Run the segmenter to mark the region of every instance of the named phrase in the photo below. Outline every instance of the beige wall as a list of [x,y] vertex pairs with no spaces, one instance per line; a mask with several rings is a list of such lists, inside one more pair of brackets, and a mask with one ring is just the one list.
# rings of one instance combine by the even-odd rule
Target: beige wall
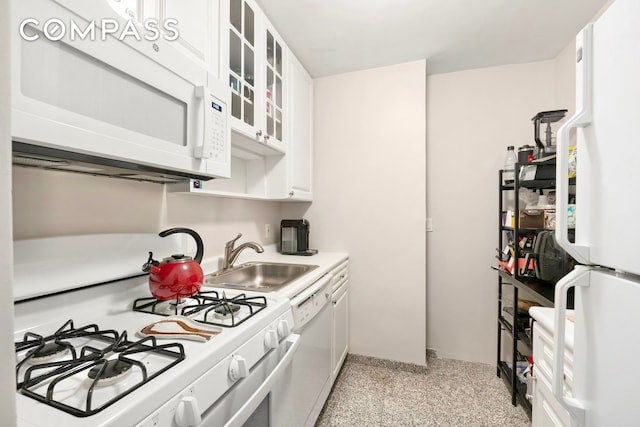
[[[166,194],[162,185],[59,172],[44,171],[22,168],[13,168],[13,205],[14,218],[13,227],[16,240],[44,237],[81,234],[155,232],[171,227],[186,227],[195,229],[203,238],[205,249],[205,257],[221,255],[224,250],[224,243],[236,236],[239,232],[244,233],[241,241],[250,240],[266,244],[275,243],[280,219],[280,203],[219,198],[170,193]],[[274,231],[269,239],[264,238],[264,224],[271,224]]]
[[494,363],[496,355],[497,275],[489,266],[495,263],[495,248],[497,244],[498,180],[497,172],[502,166],[508,145],[534,144],[531,118],[540,111],[566,108],[573,112],[574,83],[573,50],[571,46],[560,54],[557,60],[480,69],[429,76],[427,80],[427,213],[433,220],[434,231],[427,234],[427,281],[428,285],[427,330],[428,347],[437,351],[439,357]]
[[565,121],[573,115],[575,111],[576,86],[575,65],[576,56],[575,47],[575,41],[573,41],[562,50],[554,61],[554,93],[556,104],[569,110],[564,120]]
[[292,217],[304,216],[311,221],[311,246],[326,250],[347,251],[350,255],[350,352],[358,354],[425,365],[426,345],[425,218],[425,60],[317,79],[314,83],[314,162],[315,168],[313,204],[283,205],[283,212]]

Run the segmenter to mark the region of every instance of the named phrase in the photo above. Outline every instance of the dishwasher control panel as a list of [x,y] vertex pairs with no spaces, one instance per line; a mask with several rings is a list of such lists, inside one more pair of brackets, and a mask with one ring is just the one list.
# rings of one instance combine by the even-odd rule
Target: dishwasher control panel
[[325,305],[329,303],[332,292],[332,281],[333,275],[327,274],[301,293],[291,300],[292,308],[294,319],[295,328],[299,328],[312,319],[316,314],[320,312]]

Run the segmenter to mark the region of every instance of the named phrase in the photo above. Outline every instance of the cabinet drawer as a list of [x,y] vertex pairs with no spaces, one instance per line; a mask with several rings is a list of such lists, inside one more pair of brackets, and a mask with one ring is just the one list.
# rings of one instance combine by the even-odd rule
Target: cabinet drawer
[[[554,359],[553,344],[553,339],[550,333],[541,327],[535,322],[533,328],[533,346],[534,368],[534,373],[539,383],[543,383],[551,391],[551,382]],[[571,394],[573,381],[573,352],[569,349],[565,347],[564,378],[564,389],[566,394]]]
[[532,427],[570,427],[570,415],[555,398],[550,389],[538,379],[537,381],[532,410]]
[[329,273],[333,276],[332,281],[332,292],[336,292],[344,283],[346,283],[349,277],[348,270],[348,261],[346,261],[334,269]]

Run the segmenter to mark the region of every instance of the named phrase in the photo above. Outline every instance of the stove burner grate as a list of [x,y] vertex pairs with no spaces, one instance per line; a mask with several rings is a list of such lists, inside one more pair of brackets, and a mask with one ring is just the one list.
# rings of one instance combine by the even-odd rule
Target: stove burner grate
[[[126,331],[121,334],[110,331],[98,331],[94,324],[89,328],[73,329],[73,322],[69,321],[51,337],[42,337],[35,334],[26,334],[23,341],[16,343],[16,349],[22,351],[30,346],[39,349],[46,347],[45,341],[53,339],[63,330],[62,336],[80,336],[90,331],[100,339],[105,335],[110,344],[106,349],[98,349],[88,345],[84,346],[77,352],[73,349],[73,358],[69,359],[37,364],[29,367],[24,374],[23,382],[19,384],[19,392],[39,401],[78,417],[85,417],[94,415],[163,373],[185,359],[184,347],[178,343],[158,344],[155,337],[147,337],[134,342],[128,340]],[[79,403],[70,404],[57,396],[64,396],[70,384],[76,384],[79,378],[85,379],[87,387],[74,388],[74,397],[80,392]],[[121,388],[117,388],[108,398],[99,398],[96,388],[104,389],[127,376],[127,384]],[[152,357],[159,362],[155,365],[149,365],[148,360]],[[134,380],[129,382],[133,372],[137,372]],[[106,356],[112,354],[116,356],[108,360]]]
[[[16,365],[16,386],[19,390],[22,385],[19,374],[23,367],[29,365],[41,365],[56,360],[64,364],[79,359],[76,349],[70,341],[80,338],[89,338],[105,343],[102,349],[91,348],[92,353],[105,353],[111,351],[113,347],[119,338],[119,334],[113,330],[100,330],[96,324],[90,324],[76,329],[72,320],[68,320],[52,335],[44,336],[29,332],[25,333],[23,340],[15,343],[16,359],[20,361]],[[26,351],[22,357],[17,356]]]
[[[267,299],[263,296],[247,297],[244,293],[231,298],[224,296],[224,292],[221,298],[216,291],[206,291],[187,298],[188,301],[182,305],[178,302],[174,301],[169,304],[176,309],[168,311],[161,309],[167,305],[167,301],[161,301],[154,298],[143,298],[134,300],[133,310],[146,313],[167,316],[180,314],[191,317],[195,321],[209,325],[227,327],[233,327],[238,326],[267,307]],[[196,317],[200,312],[203,317]]]
[[[202,317],[197,319],[198,322],[216,326],[233,327],[238,326],[264,309],[267,305],[266,298],[262,296],[248,297],[243,293],[231,298],[227,298],[223,293],[222,297],[215,301],[209,301],[204,304],[185,307],[182,311],[183,315],[188,316],[195,315],[202,312]],[[240,309],[245,307],[245,311]]]
[[135,300],[133,306],[133,311],[166,316],[177,315],[186,307],[190,305],[200,305],[219,300],[218,292],[214,291],[205,291],[190,297],[168,301],[158,300],[152,297],[140,298]]

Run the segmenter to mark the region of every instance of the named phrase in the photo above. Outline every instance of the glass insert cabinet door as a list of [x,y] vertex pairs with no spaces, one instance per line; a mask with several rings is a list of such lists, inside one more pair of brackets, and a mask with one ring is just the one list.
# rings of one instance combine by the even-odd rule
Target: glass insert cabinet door
[[266,123],[266,134],[270,137],[282,142],[283,122],[283,51],[282,46],[268,28],[266,31],[266,89],[265,95],[266,99],[266,109],[265,113]]
[[255,12],[244,0],[230,0],[229,54],[230,65],[229,76],[229,84],[232,90],[232,116],[251,126],[255,126],[255,70]]

